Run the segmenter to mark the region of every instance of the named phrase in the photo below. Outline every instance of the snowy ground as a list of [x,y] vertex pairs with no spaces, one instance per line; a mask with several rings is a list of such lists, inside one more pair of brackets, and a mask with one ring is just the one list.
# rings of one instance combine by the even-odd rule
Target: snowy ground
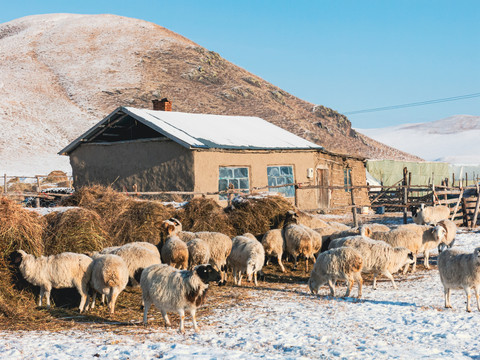
[[[433,359],[480,359],[480,314],[473,303],[473,313],[465,312],[465,296],[463,291],[454,291],[452,295],[453,309],[444,309],[443,292],[437,269],[405,276],[397,275],[399,290],[394,290],[388,281],[380,281],[378,290],[373,290],[370,283],[365,284],[363,300],[328,297],[328,287],[321,288],[321,296],[309,295],[305,284],[279,284],[261,283],[260,288],[248,290],[250,296],[242,297],[234,306],[220,305],[211,316],[200,318],[201,333],[194,334],[188,316],[186,335],[179,334],[176,329],[164,329],[160,318],[154,312],[148,320],[152,323],[146,329],[139,325],[119,334],[113,329],[107,332],[93,326],[87,331],[76,330],[54,333],[46,332],[0,332],[0,358],[11,359],[91,359],[95,357],[102,359],[225,359],[297,359],[301,358],[408,359],[428,358]],[[471,251],[480,244],[480,232],[460,232],[455,247],[463,251]],[[341,285],[339,289],[342,294],[346,289]]]

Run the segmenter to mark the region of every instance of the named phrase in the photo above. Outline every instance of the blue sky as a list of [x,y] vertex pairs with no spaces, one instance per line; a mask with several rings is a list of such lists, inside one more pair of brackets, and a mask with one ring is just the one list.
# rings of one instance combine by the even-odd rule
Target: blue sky
[[[310,102],[330,107],[342,113],[347,112],[480,93],[480,1],[474,0],[397,0],[362,1],[358,0],[303,1],[270,0],[216,1],[165,1],[161,0],[113,1],[53,1],[13,1],[1,0],[0,24],[24,16],[49,13],[114,14],[151,21],[182,35],[296,96]],[[361,128],[383,127],[405,123],[433,121],[457,114],[480,115],[480,96],[469,99],[401,109],[349,115],[354,127]]]

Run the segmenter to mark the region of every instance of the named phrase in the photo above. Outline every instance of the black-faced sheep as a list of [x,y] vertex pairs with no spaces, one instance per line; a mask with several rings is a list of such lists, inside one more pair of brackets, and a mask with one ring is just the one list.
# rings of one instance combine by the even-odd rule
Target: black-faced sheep
[[91,265],[92,269],[91,275],[90,286],[94,291],[91,303],[87,306],[87,310],[94,308],[96,295],[97,292],[107,297],[107,301],[111,315],[114,313],[116,300],[118,296],[126,287],[129,279],[129,274],[127,266],[122,258],[119,256],[111,254],[106,254],[104,255],[98,255],[94,256],[93,261]]
[[475,289],[474,290],[477,302],[477,308],[480,312],[479,294],[480,288],[480,248],[476,248],[473,253],[465,254],[459,253],[453,250],[446,250],[440,253],[438,260],[438,267],[442,283],[444,287],[445,305],[446,308],[451,308],[450,295],[452,289],[462,289],[465,291],[467,298],[466,312],[471,312],[470,302],[471,298],[471,288]]
[[143,323],[147,325],[147,314],[149,309],[152,304],[161,312],[167,326],[171,325],[166,312],[174,311],[178,313],[180,317],[180,332],[184,332],[184,328],[185,310],[188,310],[192,316],[193,326],[196,333],[199,329],[196,320],[196,310],[204,301],[209,282],[220,280],[220,274],[210,265],[201,265],[197,266],[192,270],[178,270],[170,266],[163,264],[151,266],[143,270],[140,280],[144,305],[144,310]]
[[46,257],[42,256],[37,258],[33,255],[29,254],[22,250],[18,250],[12,254],[12,258],[15,264],[18,265],[23,277],[30,283],[40,287],[40,292],[38,306],[42,306],[42,297],[46,297],[47,307],[50,307],[50,293],[52,288],[66,288],[75,287],[81,296],[81,300],[78,311],[82,312],[85,308],[88,296],[88,283],[91,277],[91,265],[92,259],[86,255],[67,252]]
[[352,248],[346,247],[341,247],[326,251],[318,255],[318,256],[308,282],[308,285],[312,293],[316,294],[321,286],[328,283],[330,288],[331,296],[335,297],[335,284],[338,279],[344,279],[347,283],[346,298],[350,295],[354,280],[358,285],[358,297],[362,297],[362,285],[363,281],[361,276],[361,272],[363,265],[363,261],[361,256],[357,251]]

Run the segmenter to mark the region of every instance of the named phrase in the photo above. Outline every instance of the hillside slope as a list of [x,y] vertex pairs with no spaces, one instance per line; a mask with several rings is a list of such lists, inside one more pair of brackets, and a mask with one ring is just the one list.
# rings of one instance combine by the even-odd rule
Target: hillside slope
[[464,115],[456,115],[447,118],[427,123],[409,124],[384,128],[372,129],[356,129],[361,133],[371,137],[376,140],[381,142],[431,161],[441,161],[448,162],[452,164],[480,164],[480,116]]
[[68,158],[55,155],[58,151],[118,106],[131,106],[151,109],[151,99],[167,97],[173,102],[173,111],[235,115],[251,115],[260,117],[335,152],[350,154],[371,158],[388,158],[411,159],[415,157],[380,144],[356,133],[346,117],[328,108],[303,101],[222,58],[219,54],[210,51],[177,34],[155,24],[140,20],[111,15],[50,14],[25,17],[0,25],[0,124],[2,131],[0,142],[0,172],[43,173],[53,169],[69,170]]

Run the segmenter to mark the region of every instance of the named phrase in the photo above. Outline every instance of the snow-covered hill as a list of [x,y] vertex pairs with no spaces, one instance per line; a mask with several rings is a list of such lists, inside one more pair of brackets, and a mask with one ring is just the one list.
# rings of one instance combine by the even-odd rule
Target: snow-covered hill
[[447,118],[427,123],[411,124],[382,128],[372,129],[357,129],[355,130],[385,144],[420,157],[426,160],[433,161],[441,161],[448,162],[452,164],[480,164],[480,116],[462,115],[456,115]]

